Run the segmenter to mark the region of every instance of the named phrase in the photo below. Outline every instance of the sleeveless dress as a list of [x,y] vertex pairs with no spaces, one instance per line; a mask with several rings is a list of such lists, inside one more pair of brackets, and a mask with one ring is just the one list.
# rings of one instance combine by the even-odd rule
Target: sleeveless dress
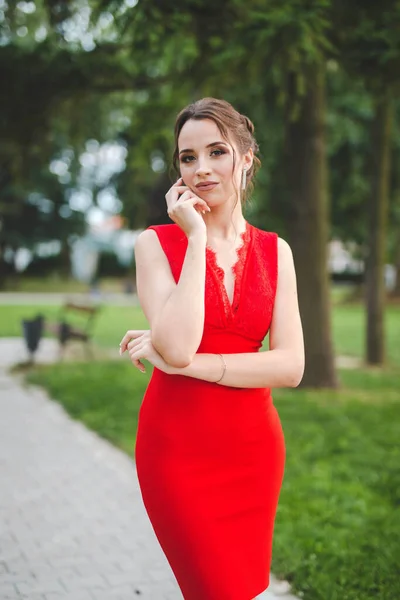
[[[281,424],[269,388],[235,388],[178,375],[167,375],[155,367],[139,412],[135,456],[139,483],[144,504],[152,526],[186,600],[251,600],[268,587],[274,523],[284,470],[285,446]],[[270,327],[277,284],[277,234],[259,230],[247,222],[233,271],[236,277],[233,302],[231,306],[224,285],[224,272],[218,265],[212,248],[206,247],[205,316],[204,333],[197,353],[243,353],[258,352]],[[174,279],[178,283],[187,247],[187,237],[176,224],[149,227],[155,231],[169,262]]]

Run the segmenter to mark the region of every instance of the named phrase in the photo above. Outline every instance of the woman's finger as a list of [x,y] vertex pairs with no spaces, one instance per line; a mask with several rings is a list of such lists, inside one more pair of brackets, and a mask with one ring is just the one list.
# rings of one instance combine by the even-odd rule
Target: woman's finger
[[175,203],[175,205],[179,203],[180,204],[194,196],[194,194],[191,189],[186,188],[186,189],[177,199]]
[[120,354],[121,354],[126,350],[127,346],[127,345],[131,339],[135,339],[141,336],[146,333],[147,330],[128,330],[127,332],[122,339],[120,343]]
[[138,349],[131,350],[130,349],[129,354],[131,361],[140,371],[144,373],[146,371],[145,367],[141,361],[140,359],[143,358],[143,350],[141,347],[138,351]]
[[133,339],[126,345],[127,350],[131,350],[137,347],[138,347],[142,340],[143,336],[140,337],[135,339]]
[[147,372],[146,371],[144,364],[138,359],[131,359],[132,364],[139,370],[143,373]]
[[186,185],[183,182],[182,178],[181,178],[177,180],[177,181],[168,191],[165,196],[167,204],[167,207],[170,208],[170,206],[174,204],[181,194],[188,189]]
[[138,359],[145,358],[146,356],[145,349],[146,347],[144,343],[143,345],[143,342],[138,343],[134,348],[129,349],[128,353],[131,359],[133,358]]
[[184,198],[185,194],[180,198],[178,200],[172,208],[170,212],[174,212],[175,208],[185,206],[185,207],[189,206],[193,206],[197,210],[208,212],[210,212],[210,208],[206,202],[200,198],[194,195],[190,195]]

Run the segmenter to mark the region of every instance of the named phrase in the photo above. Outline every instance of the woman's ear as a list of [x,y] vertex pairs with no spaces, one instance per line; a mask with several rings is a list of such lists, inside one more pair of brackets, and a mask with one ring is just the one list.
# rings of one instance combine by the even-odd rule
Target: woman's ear
[[244,156],[244,161],[243,166],[246,170],[247,171],[250,169],[253,164],[253,160],[254,154],[252,148],[250,148],[246,153]]

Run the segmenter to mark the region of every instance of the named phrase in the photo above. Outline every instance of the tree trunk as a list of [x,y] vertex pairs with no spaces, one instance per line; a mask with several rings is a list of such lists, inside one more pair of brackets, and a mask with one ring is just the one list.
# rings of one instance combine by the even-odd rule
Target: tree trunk
[[[290,192],[288,218],[288,229],[289,241],[293,252],[297,275],[299,302],[304,334],[306,363],[302,386],[313,387],[337,387],[338,383],[336,374],[331,329],[330,284],[327,266],[328,234],[328,191],[326,145],[325,140],[325,73],[323,67],[318,66],[312,69],[307,78],[308,92],[298,100],[296,120],[290,114],[286,120],[287,179]],[[288,92],[290,96],[299,98],[297,94]]]
[[392,291],[392,297],[396,299],[400,299],[400,231],[397,232],[395,255],[395,259],[394,263],[396,275],[396,280],[394,289]]
[[71,249],[69,243],[67,239],[61,240],[60,263],[59,261],[60,268],[60,272],[62,276],[68,279],[71,275]]
[[371,179],[369,217],[369,234],[366,264],[366,311],[367,329],[366,360],[368,364],[375,365],[383,364],[385,360],[385,335],[384,330],[385,288],[384,273],[386,249],[388,210],[388,199],[390,178],[391,154],[392,104],[390,92],[389,91],[376,99],[375,106],[375,113],[372,128],[371,145],[372,149],[371,164]]
[[[5,287],[7,277],[9,274],[9,268],[4,259],[5,245],[5,244],[1,239],[0,242],[0,290],[3,290]],[[1,225],[1,219],[0,221],[0,227]]]

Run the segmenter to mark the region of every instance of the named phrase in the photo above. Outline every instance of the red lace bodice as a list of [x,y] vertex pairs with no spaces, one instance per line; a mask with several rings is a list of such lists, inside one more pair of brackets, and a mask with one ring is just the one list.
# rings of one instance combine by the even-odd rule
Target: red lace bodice
[[214,273],[219,280],[219,286],[221,290],[222,300],[226,317],[227,315],[228,320],[237,309],[239,299],[239,295],[246,257],[249,245],[250,237],[250,227],[249,223],[246,223],[246,230],[240,235],[241,241],[236,251],[237,259],[232,267],[232,271],[234,278],[234,290],[232,304],[230,301],[225,288],[225,271],[218,265],[216,253],[211,247],[206,246],[207,263],[210,267],[210,271]]
[[[269,329],[272,317],[277,281],[277,234],[263,231],[247,223],[245,231],[242,235],[242,243],[237,251],[237,260],[232,268],[235,279],[232,306],[229,301],[224,282],[225,271],[218,265],[215,252],[207,245],[206,250],[205,319],[203,336],[198,352],[249,352],[258,350]],[[149,228],[156,231],[161,245],[168,259],[174,279],[178,283],[187,247],[187,236],[176,224],[153,226]]]

